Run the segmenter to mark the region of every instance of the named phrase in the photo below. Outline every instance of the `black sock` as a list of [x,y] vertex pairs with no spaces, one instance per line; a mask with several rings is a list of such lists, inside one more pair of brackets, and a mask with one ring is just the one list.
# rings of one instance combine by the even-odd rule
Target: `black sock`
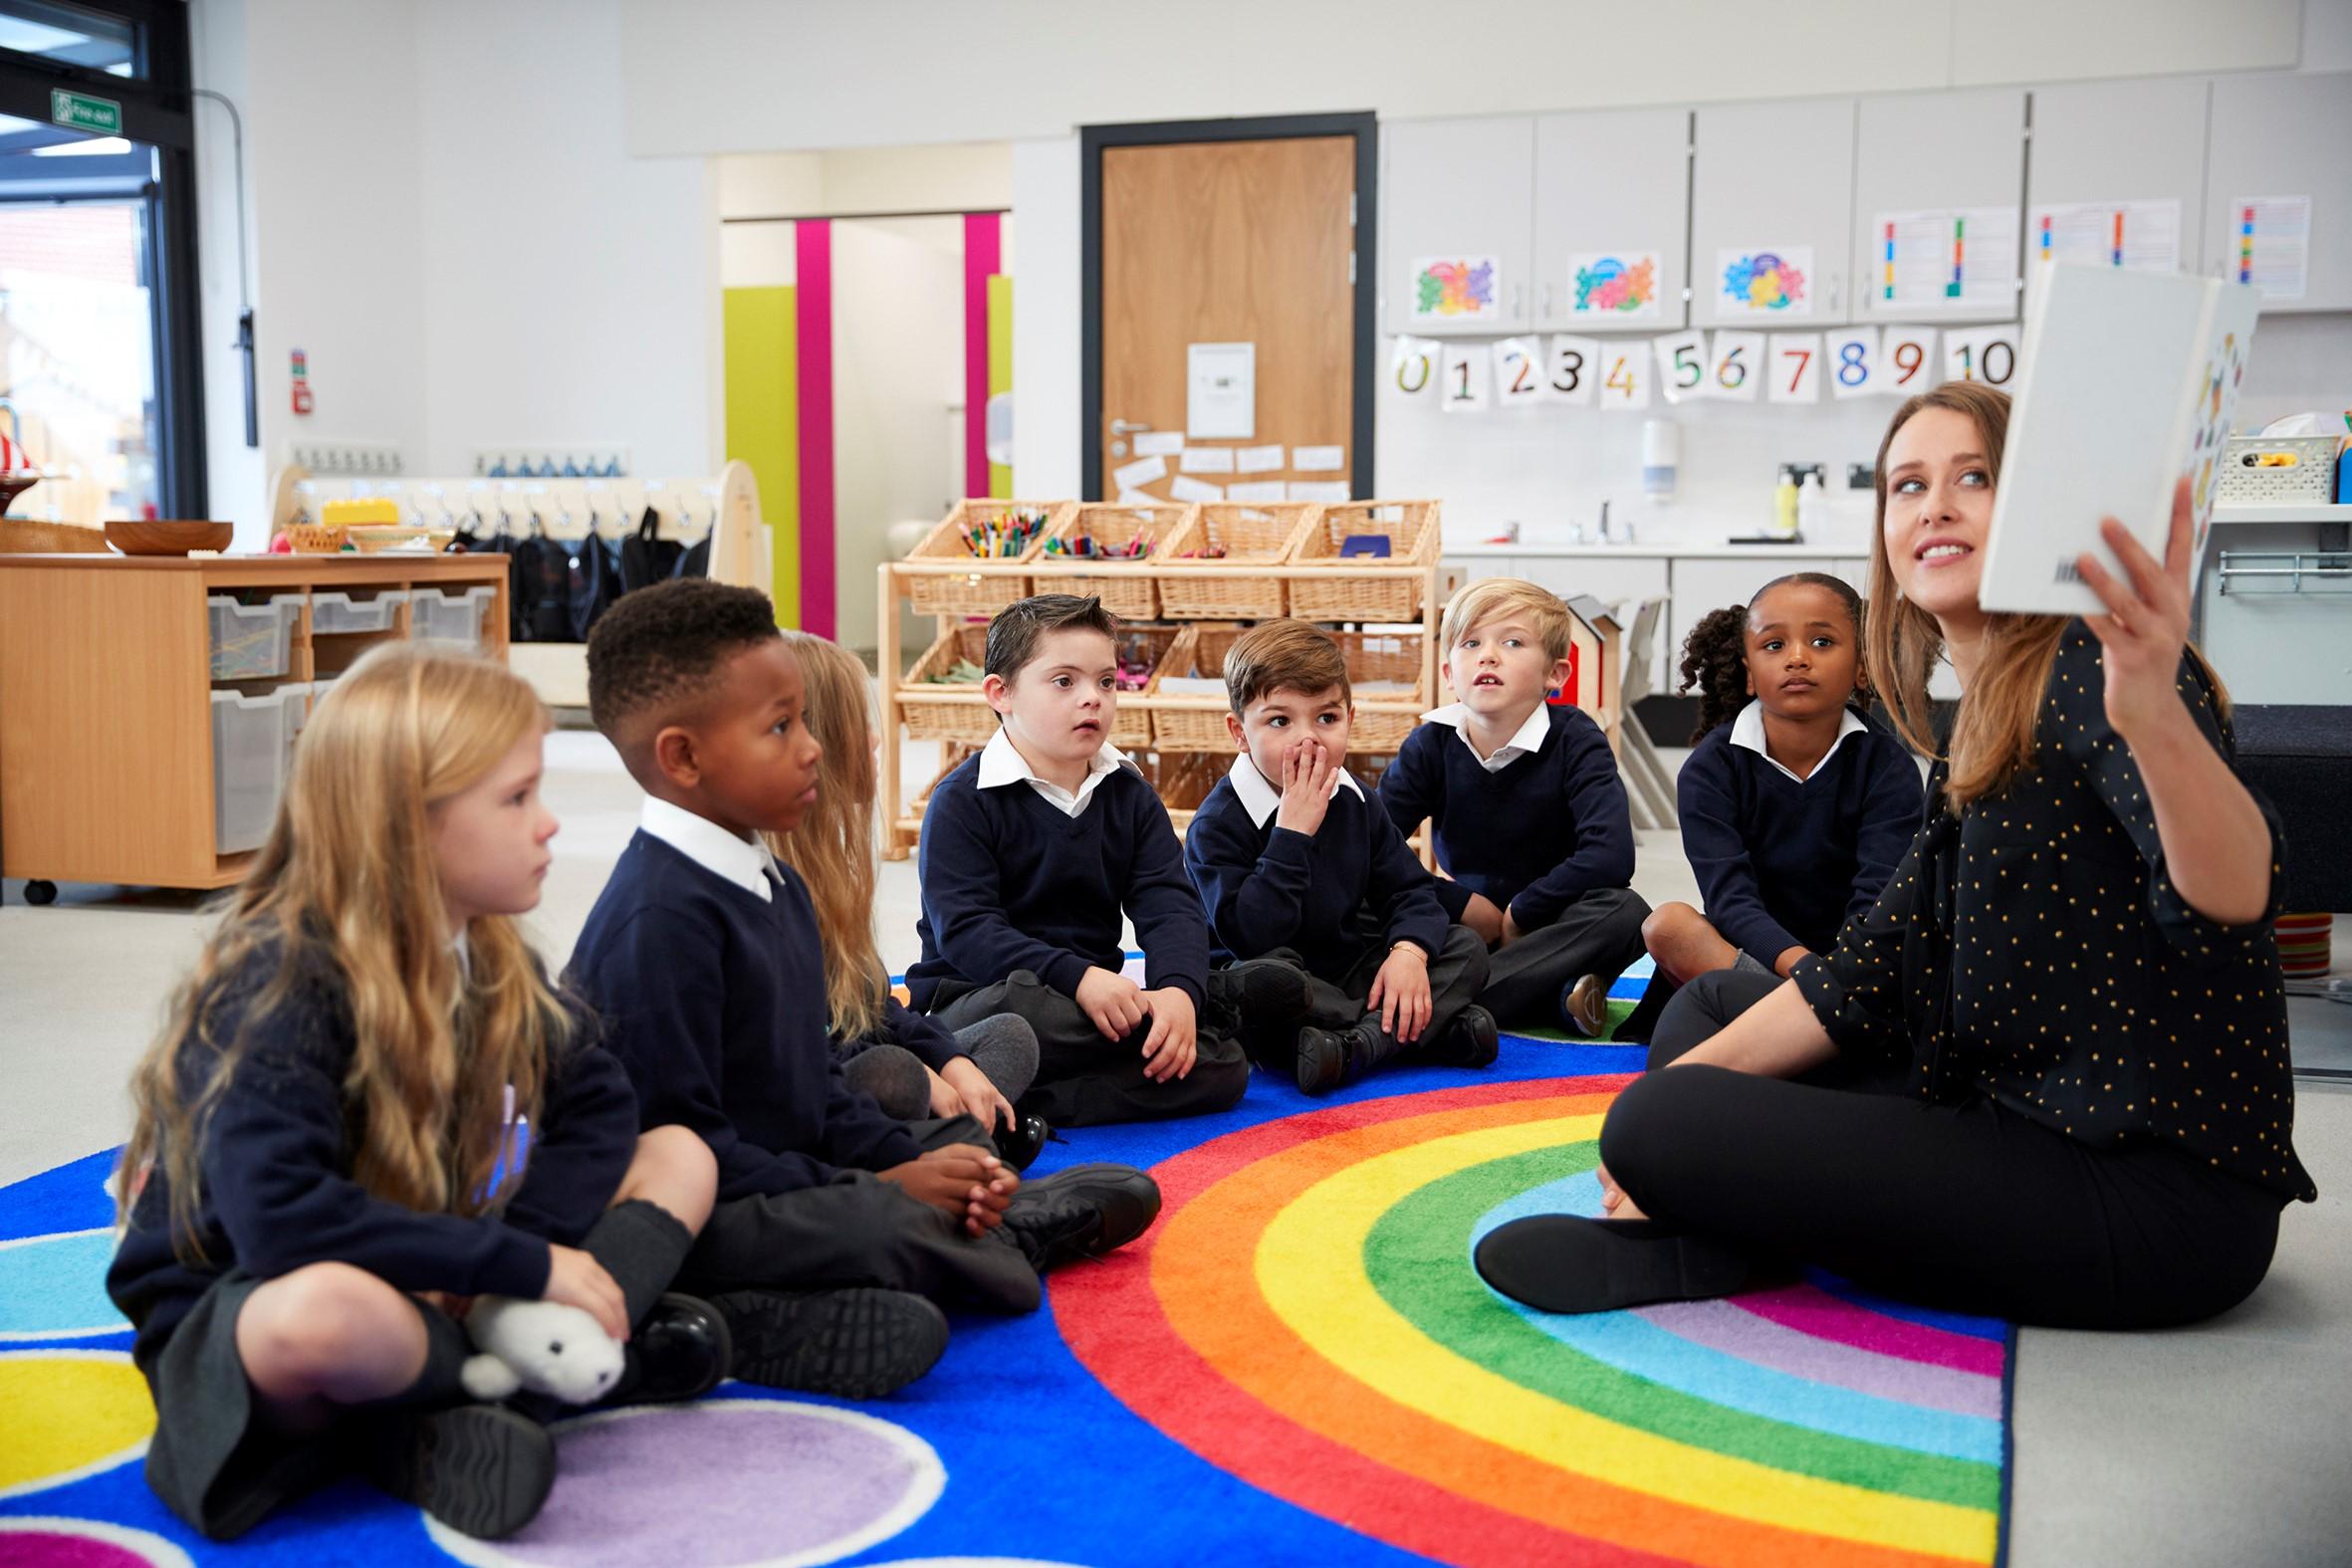
[[423,1319],[427,1341],[425,1361],[415,1380],[405,1389],[379,1400],[366,1402],[366,1408],[387,1410],[442,1407],[469,1401],[460,1379],[460,1371],[475,1350],[461,1323],[442,1310],[412,1296],[408,1299]]
[[602,1265],[623,1291],[628,1320],[632,1326],[642,1321],[674,1277],[695,1238],[685,1226],[667,1211],[648,1201],[631,1199],[606,1210],[583,1240],[583,1249]]

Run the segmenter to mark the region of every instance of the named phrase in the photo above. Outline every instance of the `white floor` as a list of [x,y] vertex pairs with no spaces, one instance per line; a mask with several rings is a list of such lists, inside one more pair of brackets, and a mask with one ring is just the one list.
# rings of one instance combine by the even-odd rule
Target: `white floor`
[[[2016,1461],[2010,1562],[2017,1568],[2109,1564],[2252,1567],[2352,1563],[2352,1091],[2306,1083],[2299,1087],[2295,1141],[2323,1194],[2320,1204],[2289,1209],[2271,1277],[2251,1301],[2211,1324],[2159,1335],[2113,1335],[2028,1331],[2021,1337],[2015,1415]],[[125,1077],[161,1019],[166,996],[195,953],[205,919],[190,895],[68,885],[51,909],[27,908],[18,882],[0,887],[0,1184],[118,1143],[126,1131]],[[544,953],[561,962],[634,823],[639,795],[608,747],[593,732],[560,731],[550,739],[547,794],[564,823],[537,928]],[[885,864],[876,914],[885,960],[897,969],[913,958],[916,893],[912,862]],[[1674,833],[1643,833],[1635,887],[1653,902],[1696,895]]]

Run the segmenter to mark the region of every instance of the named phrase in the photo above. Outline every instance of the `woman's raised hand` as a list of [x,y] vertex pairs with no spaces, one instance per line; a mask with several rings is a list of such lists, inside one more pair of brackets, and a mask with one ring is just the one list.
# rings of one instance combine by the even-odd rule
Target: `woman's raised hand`
[[2179,666],[2189,633],[2195,545],[2190,483],[2184,476],[2176,486],[2165,558],[2161,565],[2116,518],[2104,519],[2101,534],[2125,568],[2126,579],[2119,579],[2088,552],[2077,558],[2082,580],[2100,597],[2108,613],[2084,617],[2103,647],[2105,713],[2115,732],[2129,744],[2182,714],[2183,704],[2177,689]]

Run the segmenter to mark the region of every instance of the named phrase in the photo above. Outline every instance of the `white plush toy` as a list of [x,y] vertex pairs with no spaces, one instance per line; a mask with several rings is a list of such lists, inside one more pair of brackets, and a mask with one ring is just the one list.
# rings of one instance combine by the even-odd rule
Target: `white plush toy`
[[623,1346],[609,1337],[591,1315],[576,1307],[551,1301],[482,1296],[475,1300],[463,1323],[480,1353],[466,1360],[459,1375],[463,1386],[476,1400],[502,1400],[520,1389],[552,1397],[569,1404],[586,1405],[605,1394],[618,1380],[623,1369]]

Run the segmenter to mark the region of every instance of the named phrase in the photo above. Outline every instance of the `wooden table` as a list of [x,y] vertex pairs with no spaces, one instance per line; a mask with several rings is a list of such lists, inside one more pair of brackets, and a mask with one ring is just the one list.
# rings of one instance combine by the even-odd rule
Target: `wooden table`
[[[60,879],[206,889],[228,885],[242,876],[253,854],[216,850],[211,692],[228,689],[255,695],[282,685],[332,678],[376,643],[409,635],[411,612],[404,602],[384,632],[313,636],[312,592],[335,589],[362,596],[390,589],[436,588],[451,594],[487,584],[497,591],[480,629],[483,652],[504,661],[507,643],[507,558],[496,556],[342,555],[129,557],[91,555],[0,555],[0,875],[28,878],[28,901],[48,904]],[[236,590],[303,594],[284,671],[261,680],[212,680],[206,596]]]

